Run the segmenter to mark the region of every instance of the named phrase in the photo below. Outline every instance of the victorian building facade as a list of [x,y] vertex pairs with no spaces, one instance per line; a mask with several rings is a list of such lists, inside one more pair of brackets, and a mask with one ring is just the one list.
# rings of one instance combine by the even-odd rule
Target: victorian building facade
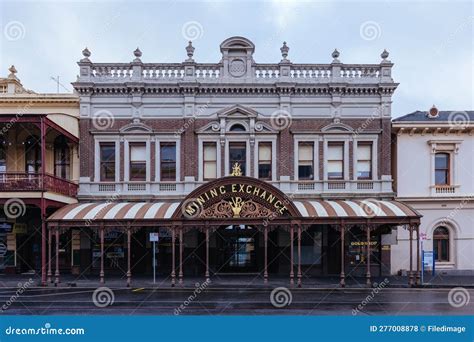
[[[42,273],[42,283],[46,283],[47,260],[52,260],[51,244],[47,246],[48,234],[46,227],[46,218],[59,208],[76,202],[79,174],[78,144],[79,140],[79,98],[71,94],[41,94],[25,89],[16,75],[17,71],[13,65],[7,78],[0,78],[0,203],[3,210],[0,217],[1,222],[0,237],[0,270],[6,273]],[[75,264],[80,263],[73,251],[79,248],[76,243],[76,248],[65,250],[70,241],[62,239],[58,244],[55,262],[58,266],[70,269]],[[53,240],[49,230],[49,241]]]
[[[429,112],[417,111],[393,120],[394,148],[394,171],[398,199],[408,204],[423,216],[420,229],[423,239],[423,250],[433,251],[435,256],[435,268],[443,274],[465,275],[473,273],[474,245],[474,207],[472,200],[474,193],[474,134],[474,111],[440,111],[434,106]],[[398,231],[398,243],[393,249],[392,262],[392,271],[395,272],[400,269],[407,269],[407,257],[409,243],[406,232]]]
[[[253,57],[255,45],[244,37],[231,37],[220,44],[222,59],[217,63],[197,63],[194,59],[195,48],[189,43],[186,49],[188,59],[181,63],[143,63],[140,49],[134,51],[134,60],[129,63],[92,63],[90,50],[85,49],[79,63],[79,77],[73,85],[80,98],[80,175],[79,202],[59,210],[49,218],[48,229],[56,234],[74,236],[90,240],[89,244],[81,244],[80,256],[92,262],[83,265],[81,272],[97,274],[102,283],[109,274],[124,274],[130,286],[132,275],[151,272],[151,245],[147,233],[158,232],[160,237],[157,255],[159,273],[169,277],[172,284],[183,281],[187,275],[211,277],[239,273],[260,275],[265,282],[273,276],[286,275],[291,283],[301,284],[317,276],[338,274],[344,287],[346,277],[364,276],[369,285],[372,277],[391,274],[391,238],[397,229],[417,232],[420,216],[408,206],[394,200],[391,169],[391,100],[397,85],[391,77],[392,65],[385,50],[379,64],[347,64],[340,62],[338,50],[333,51],[331,64],[297,64],[289,61],[286,42],[281,48],[282,60],[274,64],[257,63]],[[413,253],[409,281],[415,282],[419,263]],[[56,268],[56,282],[61,271]]]

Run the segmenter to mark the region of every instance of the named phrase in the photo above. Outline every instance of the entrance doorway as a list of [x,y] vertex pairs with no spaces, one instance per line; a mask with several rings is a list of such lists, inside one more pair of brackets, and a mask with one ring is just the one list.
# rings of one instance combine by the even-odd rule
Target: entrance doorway
[[217,236],[217,247],[219,252],[218,255],[218,272],[223,273],[249,273],[258,271],[257,270],[258,231],[252,227],[244,225],[232,225],[219,229]]

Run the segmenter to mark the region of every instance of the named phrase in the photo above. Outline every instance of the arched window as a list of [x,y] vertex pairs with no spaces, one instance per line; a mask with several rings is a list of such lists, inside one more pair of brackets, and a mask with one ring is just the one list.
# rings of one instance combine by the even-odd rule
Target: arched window
[[41,150],[40,143],[38,137],[34,136],[28,136],[24,142],[25,154],[25,172],[30,173],[39,173],[41,168]]
[[435,185],[449,185],[450,183],[450,155],[447,153],[436,153],[435,156]]
[[445,227],[438,227],[434,230],[433,237],[433,250],[435,253],[436,261],[449,261],[449,244],[450,240],[449,235],[449,229]]
[[246,131],[245,127],[241,124],[234,124],[230,129],[230,131],[237,132],[242,132]]
[[70,173],[70,150],[65,137],[63,136],[58,136],[54,142],[54,176],[62,178],[69,179]]

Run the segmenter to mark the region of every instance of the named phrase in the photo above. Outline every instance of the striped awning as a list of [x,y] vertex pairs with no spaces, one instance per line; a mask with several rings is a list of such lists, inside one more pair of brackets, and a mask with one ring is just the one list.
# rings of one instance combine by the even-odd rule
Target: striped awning
[[389,218],[394,217],[420,217],[418,213],[406,205],[400,202],[392,200],[379,200],[372,199],[368,200],[319,200],[297,201],[293,202],[303,217],[328,218],[366,218],[385,217]]
[[86,221],[99,220],[113,220],[128,219],[132,220],[147,219],[166,219],[170,218],[178,206],[179,202],[95,202],[93,203],[81,203],[68,205],[60,209],[48,218],[49,221],[63,220],[67,221],[82,220]]

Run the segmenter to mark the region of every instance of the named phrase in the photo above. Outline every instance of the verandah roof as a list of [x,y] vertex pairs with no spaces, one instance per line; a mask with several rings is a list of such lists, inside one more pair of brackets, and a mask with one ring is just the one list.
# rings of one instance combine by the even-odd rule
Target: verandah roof
[[[171,219],[180,202],[91,202],[89,203],[81,203],[68,205],[60,209],[48,218],[48,221],[75,221],[114,220],[154,220]],[[419,214],[408,206],[400,202],[392,200],[371,200],[318,200],[296,201],[293,202],[299,211],[302,218],[331,218],[335,219],[354,218],[366,219],[385,218],[420,218]]]

